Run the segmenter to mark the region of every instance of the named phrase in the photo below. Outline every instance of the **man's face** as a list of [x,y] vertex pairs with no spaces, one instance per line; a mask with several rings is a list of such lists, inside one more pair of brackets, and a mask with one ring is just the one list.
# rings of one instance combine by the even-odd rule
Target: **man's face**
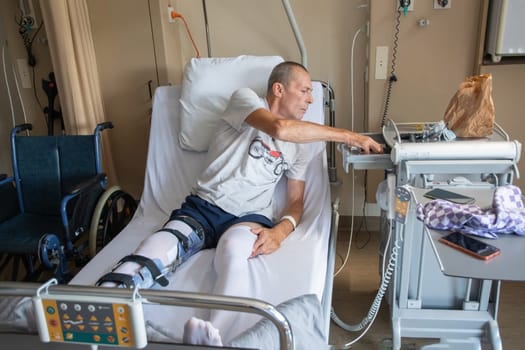
[[295,69],[292,78],[289,83],[285,85],[283,83],[283,92],[281,97],[280,106],[281,114],[287,118],[294,119],[302,119],[309,106],[313,101],[312,92],[312,86],[311,79],[308,73],[299,69]]

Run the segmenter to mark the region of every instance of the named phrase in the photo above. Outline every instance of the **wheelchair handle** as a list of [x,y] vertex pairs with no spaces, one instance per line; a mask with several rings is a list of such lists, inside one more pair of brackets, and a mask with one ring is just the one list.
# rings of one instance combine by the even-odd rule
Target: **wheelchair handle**
[[100,148],[101,146],[100,141],[100,132],[105,129],[111,129],[114,127],[112,122],[108,121],[107,122],[99,123],[96,127],[94,133],[95,141],[96,155],[97,153],[96,160],[96,169],[97,173],[101,173],[101,169]]
[[114,126],[112,122],[108,121],[108,122],[99,123],[96,128],[96,130],[95,132],[104,130],[105,129],[112,129]]
[[30,130],[31,131],[33,127],[32,124],[28,123],[26,123],[18,125],[13,128],[13,133],[15,133],[15,134],[26,130]]

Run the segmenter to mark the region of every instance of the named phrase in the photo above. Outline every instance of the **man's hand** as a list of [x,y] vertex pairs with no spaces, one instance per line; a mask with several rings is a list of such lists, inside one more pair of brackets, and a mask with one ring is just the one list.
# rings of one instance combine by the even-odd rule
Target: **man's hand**
[[249,258],[252,258],[262,254],[270,254],[277,250],[280,246],[282,241],[288,236],[280,230],[277,226],[272,229],[264,227],[255,228],[251,229],[251,232],[258,236],[254,244],[253,248],[252,253]]
[[363,153],[367,154],[372,153],[383,153],[383,147],[378,143],[370,137],[365,135],[359,134],[355,134],[355,138],[353,140],[352,145],[361,149]]

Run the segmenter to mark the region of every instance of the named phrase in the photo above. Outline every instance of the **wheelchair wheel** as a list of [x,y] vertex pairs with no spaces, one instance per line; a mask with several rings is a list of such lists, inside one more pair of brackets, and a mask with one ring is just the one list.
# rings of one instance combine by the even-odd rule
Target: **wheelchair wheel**
[[44,268],[49,269],[55,268],[57,266],[61,263],[61,260],[63,260],[60,241],[56,235],[52,234],[47,234],[41,237],[39,242],[38,253],[38,258]]
[[128,224],[135,212],[137,205],[133,197],[127,193],[123,191],[118,186],[114,186],[104,192],[100,198],[94,211],[90,227],[89,242],[89,253],[92,258]]

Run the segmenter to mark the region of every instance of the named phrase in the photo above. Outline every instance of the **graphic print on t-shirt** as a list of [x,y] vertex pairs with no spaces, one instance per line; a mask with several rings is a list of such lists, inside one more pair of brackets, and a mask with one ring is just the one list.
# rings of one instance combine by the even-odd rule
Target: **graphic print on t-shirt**
[[281,152],[276,150],[272,150],[270,146],[263,141],[261,137],[257,136],[251,141],[249,149],[249,155],[253,158],[260,159],[264,162],[265,166],[270,168],[276,176],[281,175],[283,171],[288,169],[288,165],[285,161],[283,157]]

